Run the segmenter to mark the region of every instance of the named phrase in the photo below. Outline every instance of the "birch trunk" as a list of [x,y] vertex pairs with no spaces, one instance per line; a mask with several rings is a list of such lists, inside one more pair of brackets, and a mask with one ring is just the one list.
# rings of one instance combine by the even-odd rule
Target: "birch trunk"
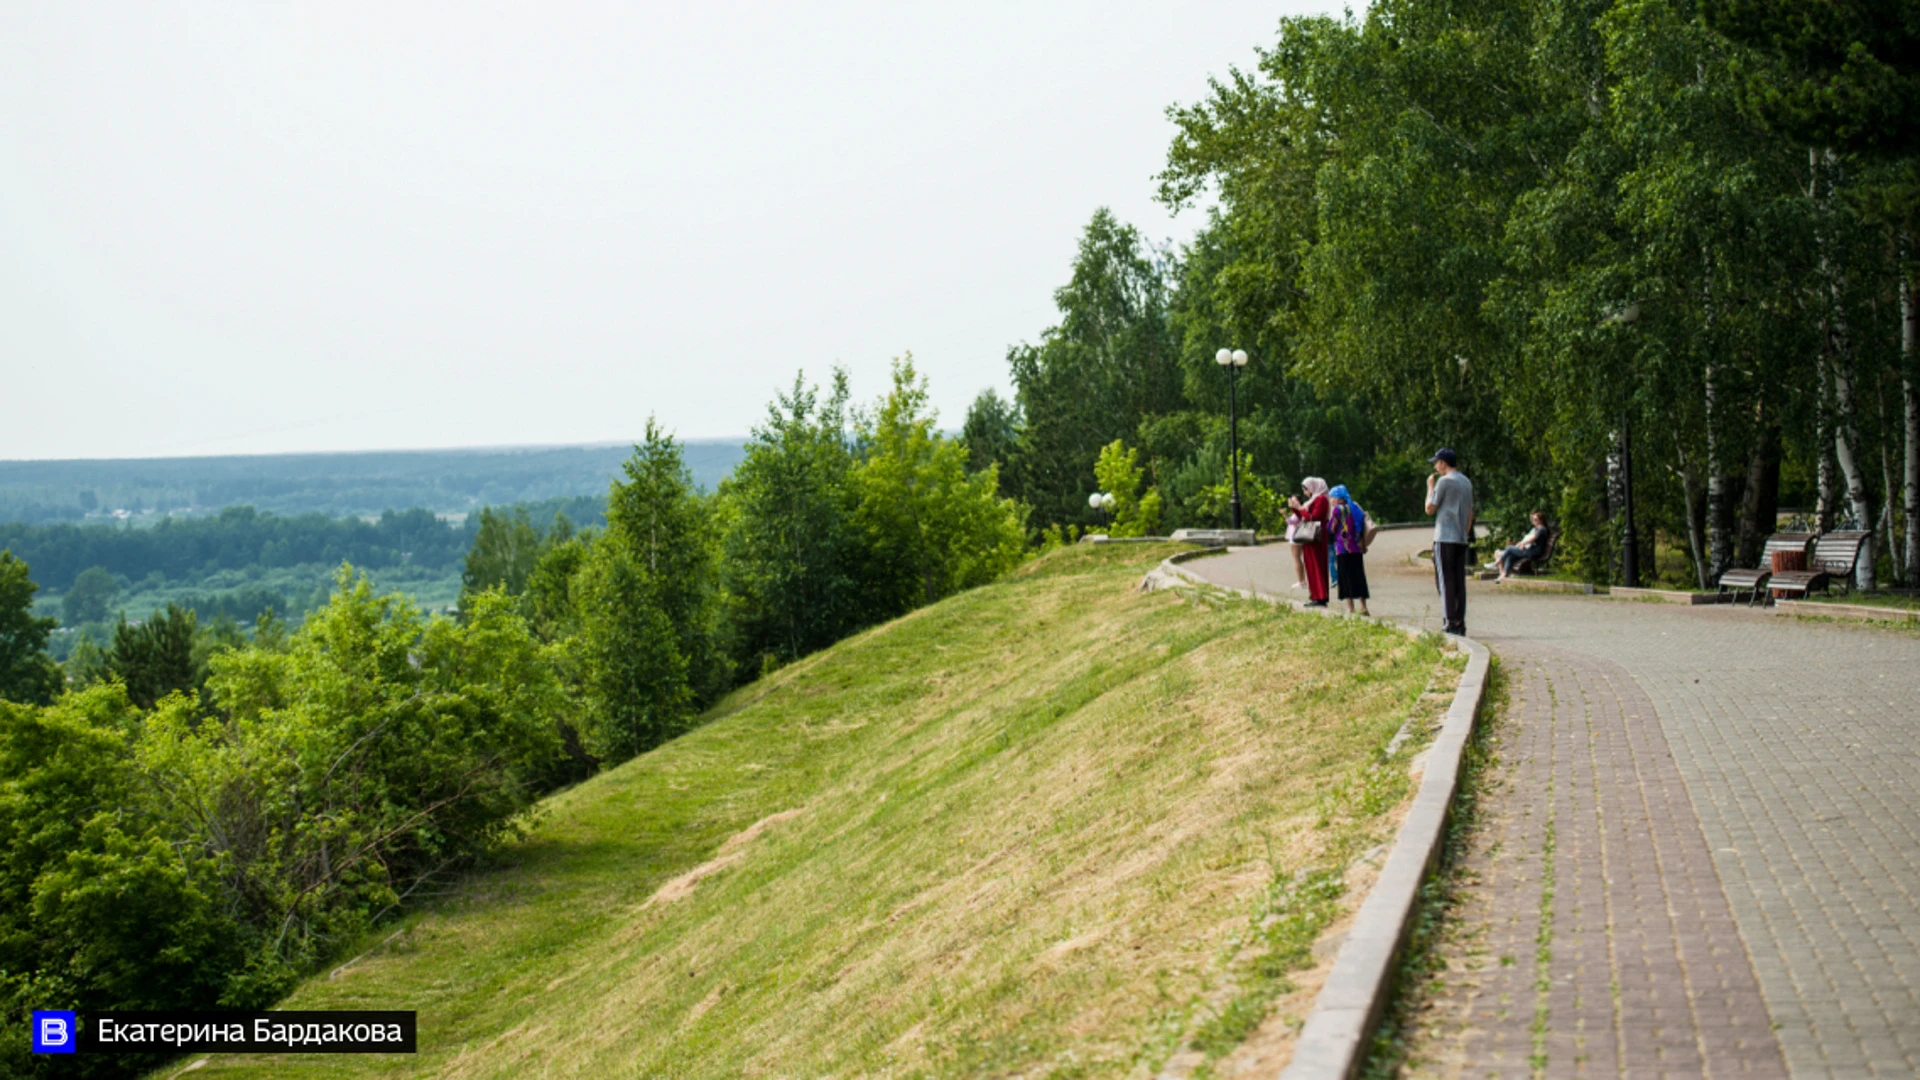
[[1837,503],[1831,420],[1833,409],[1828,367],[1824,353],[1827,337],[1823,319],[1822,330],[1822,353],[1816,360],[1816,372],[1818,383],[1816,426],[1817,478],[1816,531],[1824,533],[1833,529]]
[[1705,531],[1702,519],[1701,494],[1695,470],[1689,462],[1684,446],[1676,433],[1676,453],[1686,506],[1689,544],[1698,588],[1703,591],[1710,587],[1705,556]]
[[[1716,581],[1732,565],[1733,545],[1729,505],[1731,481],[1723,460],[1723,420],[1719,401],[1718,366],[1711,358],[1704,367],[1704,402],[1706,453],[1707,581]],[[1710,356],[1717,355],[1716,329],[1717,311],[1713,287],[1713,263],[1710,253],[1703,248],[1701,261],[1703,270],[1704,346]]]
[[1882,463],[1883,497],[1881,506],[1880,525],[1892,562],[1892,575],[1895,585],[1904,585],[1903,570],[1898,557],[1899,549],[1895,528],[1895,502],[1893,494],[1896,490],[1893,479],[1892,456],[1888,444],[1893,437],[1887,409],[1885,393],[1883,388],[1878,395],[1881,434],[1880,447]]
[[[1855,574],[1856,586],[1864,591],[1876,588],[1872,517],[1861,467],[1855,456],[1857,433],[1852,385],[1844,366],[1850,358],[1843,338],[1836,353],[1833,377],[1836,411],[1834,421],[1835,457],[1845,481],[1848,505],[1856,526],[1868,534],[1861,548]],[[1836,317],[1836,323],[1844,329],[1844,324]]]
[[[1827,358],[1832,342],[1829,317],[1823,316],[1819,322],[1821,352],[1816,359],[1816,373],[1818,384],[1815,445],[1817,454],[1816,531],[1822,533],[1832,531],[1836,512],[1836,490],[1831,419],[1833,410]],[[1818,150],[1809,147],[1809,199],[1817,209],[1823,205],[1821,195],[1822,162]],[[1815,240],[1819,253],[1819,265],[1822,278],[1827,277],[1829,269],[1828,242],[1824,228],[1816,227]]]
[[[1863,592],[1875,588],[1873,526],[1863,475],[1854,450],[1858,440],[1852,380],[1853,355],[1845,309],[1845,269],[1833,253],[1834,240],[1824,229],[1820,232],[1821,266],[1828,289],[1829,313],[1827,323],[1829,342],[1827,357],[1831,361],[1834,413],[1832,419],[1834,457],[1845,480],[1847,500],[1857,526],[1868,534],[1861,548],[1854,581]],[[1831,204],[1838,168],[1837,156],[1829,149],[1815,164],[1815,183],[1823,212]]]
[[[1905,581],[1920,584],[1920,388],[1916,388],[1915,369],[1920,360],[1915,351],[1920,348],[1920,311],[1916,311],[1913,280],[1910,272],[1903,271],[1899,291],[1902,326],[1902,382],[1904,413],[1904,453]],[[1901,249],[1903,257],[1912,253],[1904,235]]]
[[1715,581],[1732,565],[1733,536],[1730,524],[1730,479],[1724,466],[1720,428],[1716,398],[1716,368],[1710,364],[1706,369],[1705,390],[1706,422],[1706,485],[1708,580]]
[[[1867,533],[1856,564],[1855,581],[1858,588],[1866,592],[1876,587],[1874,560],[1873,521],[1865,487],[1863,471],[1855,455],[1857,439],[1856,415],[1851,380],[1844,368],[1850,359],[1850,347],[1843,336],[1837,344],[1833,376],[1836,411],[1834,421],[1835,457],[1845,481],[1847,501],[1856,526]],[[1844,321],[1836,316],[1835,323],[1844,335]]]

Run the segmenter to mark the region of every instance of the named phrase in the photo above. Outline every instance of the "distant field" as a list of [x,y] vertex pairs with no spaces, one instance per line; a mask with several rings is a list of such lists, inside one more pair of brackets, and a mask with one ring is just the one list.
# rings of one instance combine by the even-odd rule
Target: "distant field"
[[[234,504],[283,515],[306,513],[373,517],[388,509],[424,508],[444,516],[461,516],[484,505],[502,505],[604,493],[632,449],[623,445],[139,459],[0,461],[0,521],[37,523],[128,520],[137,525],[173,514],[204,514]],[[743,439],[694,440],[685,444],[686,460],[696,484],[712,489],[743,457]]]
[[1384,753],[1403,722],[1428,719],[1426,687],[1451,685],[1453,662],[1431,637],[1200,593],[1138,592],[1138,576],[1169,548],[1072,548],[1038,560],[1003,582],[971,591],[855,637],[733,693],[694,732],[545,802],[528,839],[424,913],[374,933],[279,1007],[418,1009],[418,1056],[210,1058],[190,1075],[499,1077],[1154,1076],[1187,1044],[1225,1073],[1285,1051],[1306,1001],[1292,981],[1317,963],[1312,947],[1364,888],[1363,854],[1388,837],[1422,738]]

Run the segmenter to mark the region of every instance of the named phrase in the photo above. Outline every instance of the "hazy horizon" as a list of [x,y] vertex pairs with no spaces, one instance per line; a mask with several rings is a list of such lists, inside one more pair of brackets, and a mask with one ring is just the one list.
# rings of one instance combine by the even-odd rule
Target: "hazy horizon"
[[[502,453],[576,449],[584,450],[634,446],[641,442],[641,435],[628,439],[617,438],[565,443],[518,443],[429,446],[378,446],[312,450],[274,450],[251,452],[164,454],[143,454],[49,458],[0,458],[0,465],[54,465],[66,463],[104,463],[120,461],[148,461],[205,460],[235,458],[457,453]],[[675,439],[683,445],[744,444],[751,438],[750,432],[737,435],[701,436]]]
[[981,388],[1007,389],[1004,351],[1055,322],[1051,293],[1066,280],[1080,229],[1101,205],[1160,243],[1187,239],[1203,215],[1170,218],[1151,196],[1173,130],[1163,110],[1204,97],[1208,78],[1253,65],[1283,16],[1325,4],[1230,2],[1188,9],[1075,1],[910,12],[867,1],[812,9],[739,1],[714,5],[483,10],[453,5],[163,5],[107,9],[29,2],[0,11],[0,310],[9,330],[0,353],[10,395],[30,404],[0,426],[0,459],[52,461],[628,442],[650,414],[685,439],[742,436],[799,368],[817,381],[844,364],[863,402],[883,392],[890,358],[912,351],[949,429]]

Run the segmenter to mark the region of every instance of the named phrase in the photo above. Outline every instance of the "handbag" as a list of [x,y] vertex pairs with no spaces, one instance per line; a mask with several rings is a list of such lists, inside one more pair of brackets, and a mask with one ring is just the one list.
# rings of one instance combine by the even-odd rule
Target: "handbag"
[[1322,538],[1322,522],[1315,520],[1301,522],[1295,529],[1293,542],[1299,544],[1312,544],[1320,542]]

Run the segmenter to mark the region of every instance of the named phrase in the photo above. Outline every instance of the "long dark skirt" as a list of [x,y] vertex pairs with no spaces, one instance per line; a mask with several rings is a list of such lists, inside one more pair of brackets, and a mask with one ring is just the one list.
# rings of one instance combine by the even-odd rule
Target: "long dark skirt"
[[1364,555],[1360,553],[1336,554],[1335,561],[1338,571],[1338,598],[1344,600],[1362,600],[1370,598],[1364,564]]

